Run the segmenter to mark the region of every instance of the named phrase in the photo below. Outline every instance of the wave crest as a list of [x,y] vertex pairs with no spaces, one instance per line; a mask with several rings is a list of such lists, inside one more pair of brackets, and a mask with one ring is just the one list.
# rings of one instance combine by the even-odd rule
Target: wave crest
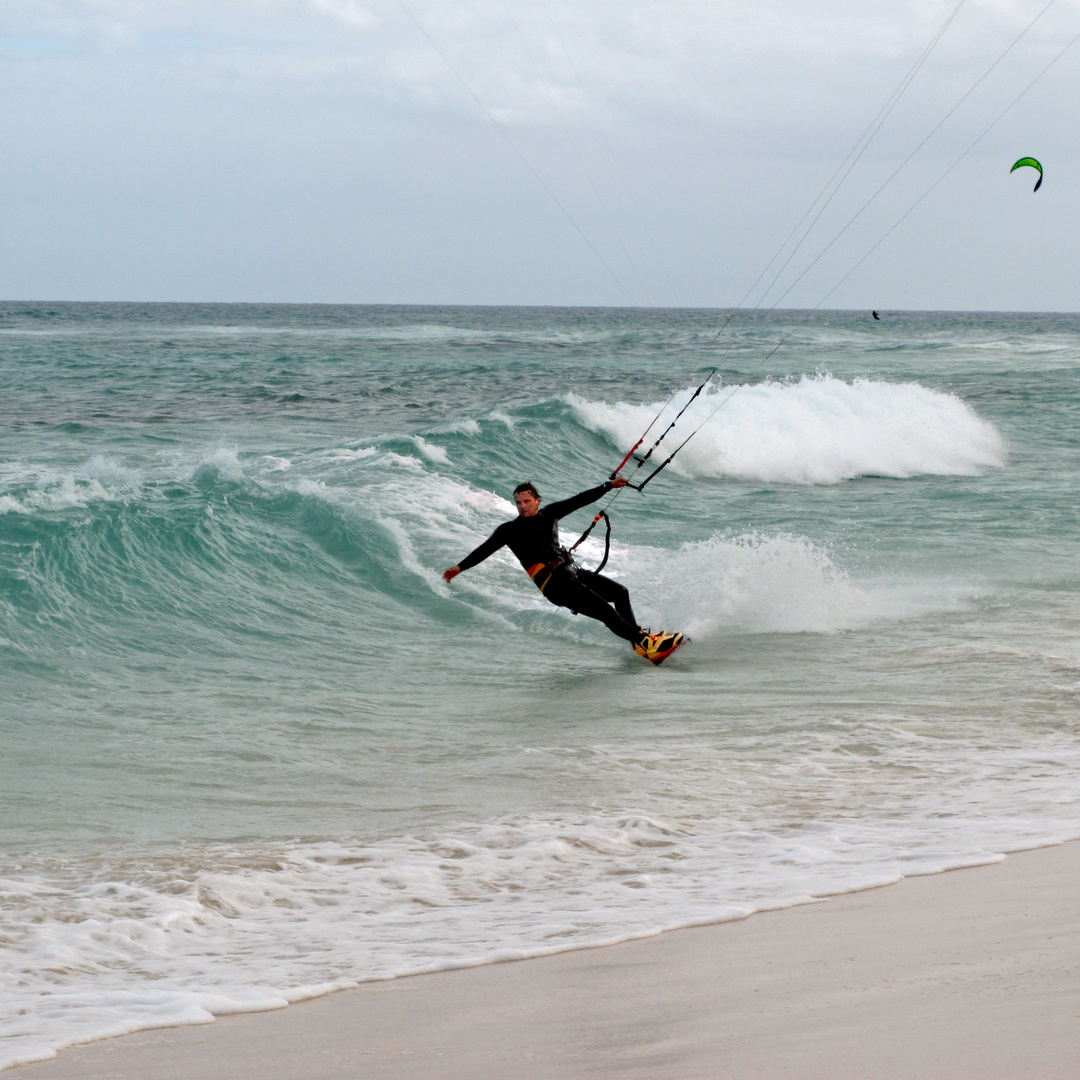
[[[861,476],[904,478],[922,475],[971,475],[1005,464],[1006,444],[1000,433],[957,396],[913,383],[892,383],[864,378],[845,382],[826,373],[788,382],[768,381],[750,386],[711,389],[691,404],[676,431],[683,438],[701,428],[671,465],[685,475],[797,484],[831,484]],[[622,450],[631,446],[659,409],[659,404],[637,405],[588,401],[571,394],[566,399],[585,428],[606,435]],[[689,400],[690,390],[679,393],[672,405],[675,411]]]

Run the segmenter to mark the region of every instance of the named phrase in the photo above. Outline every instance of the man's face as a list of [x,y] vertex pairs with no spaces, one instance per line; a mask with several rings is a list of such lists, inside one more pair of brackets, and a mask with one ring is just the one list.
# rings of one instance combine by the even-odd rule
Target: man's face
[[515,502],[520,517],[531,517],[537,515],[540,505],[540,500],[529,491],[515,493]]

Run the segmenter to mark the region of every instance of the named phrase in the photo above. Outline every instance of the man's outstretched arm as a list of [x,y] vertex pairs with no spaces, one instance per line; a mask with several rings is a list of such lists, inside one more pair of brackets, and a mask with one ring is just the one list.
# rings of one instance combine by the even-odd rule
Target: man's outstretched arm
[[458,564],[444,571],[443,576],[448,583],[461,572],[481,562],[505,545],[506,541],[505,537],[504,526],[499,526],[491,536],[469,554]]
[[628,482],[623,476],[617,476],[613,479],[570,498],[553,503],[546,507],[545,512],[547,516],[559,519],[597,500],[612,489],[627,486]]

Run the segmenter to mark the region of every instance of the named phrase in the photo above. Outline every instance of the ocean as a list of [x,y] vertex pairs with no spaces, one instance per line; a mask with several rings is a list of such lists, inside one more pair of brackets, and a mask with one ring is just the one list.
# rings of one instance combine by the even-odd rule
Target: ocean
[[[1080,394],[1080,315],[923,312],[737,312],[702,310],[271,305],[8,303],[0,305],[0,953],[0,1065],[43,1059],[69,1043],[270,1008],[362,982],[603,944],[802,903],[1080,837]],[[662,668],[649,666],[601,625],[548,605],[506,550],[447,584],[440,576],[513,513],[512,487],[530,479],[549,502],[601,483],[673,393],[659,432],[713,366],[718,373],[655,455],[698,431],[653,484],[607,497],[614,531],[608,573],[628,586],[641,621],[694,639]],[[592,518],[589,508],[563,522],[570,541]],[[581,558],[594,567],[604,547],[594,533]]]

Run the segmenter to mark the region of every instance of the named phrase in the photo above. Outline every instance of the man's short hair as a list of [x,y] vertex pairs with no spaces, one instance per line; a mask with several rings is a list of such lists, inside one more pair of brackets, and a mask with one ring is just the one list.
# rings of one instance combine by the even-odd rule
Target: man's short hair
[[538,500],[541,498],[540,493],[532,482],[523,482],[514,489],[514,495],[525,492],[529,492]]

